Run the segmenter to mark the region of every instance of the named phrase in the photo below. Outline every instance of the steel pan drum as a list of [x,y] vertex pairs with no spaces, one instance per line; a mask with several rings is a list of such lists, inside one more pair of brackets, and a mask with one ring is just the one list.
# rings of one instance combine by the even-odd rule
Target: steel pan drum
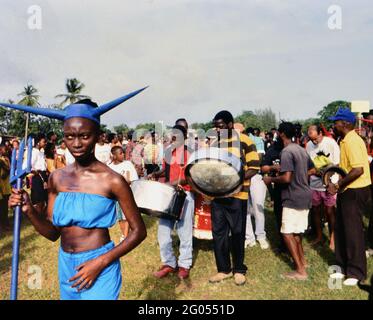
[[198,193],[212,197],[228,197],[240,191],[242,187],[243,179],[243,169],[241,160],[237,157],[223,149],[219,148],[203,148],[194,152],[190,157],[185,170],[185,175],[188,182]]
[[330,183],[336,184],[338,181],[342,179],[347,175],[345,171],[341,168],[337,166],[332,166],[334,165],[326,167],[323,171],[322,169],[323,174],[322,177],[323,185],[326,186]]
[[154,181],[144,180],[136,180],[131,183],[131,187],[134,197],[136,203],[139,208],[141,213],[144,213],[154,217],[178,220],[181,218],[182,209],[186,198],[186,193],[182,190],[177,190],[170,185]]

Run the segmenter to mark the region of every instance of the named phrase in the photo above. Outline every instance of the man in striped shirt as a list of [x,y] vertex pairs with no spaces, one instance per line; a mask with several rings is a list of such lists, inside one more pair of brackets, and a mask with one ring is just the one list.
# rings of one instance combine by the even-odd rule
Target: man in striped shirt
[[[244,172],[244,181],[241,190],[236,194],[227,198],[214,199],[211,206],[212,212],[212,228],[214,247],[214,251],[218,273],[210,278],[211,283],[219,282],[234,275],[234,280],[237,285],[242,285],[247,281],[245,276],[247,269],[244,260],[244,251],[246,221],[247,203],[249,195],[250,180],[258,171],[260,166],[258,153],[256,151],[256,147],[252,140],[246,135],[237,133],[234,129],[234,122],[232,114],[227,111],[221,111],[214,116],[213,123],[218,135],[218,140],[213,146],[225,149],[242,160]],[[231,246],[228,238],[231,233]],[[231,263],[230,254],[232,254],[232,265]]]

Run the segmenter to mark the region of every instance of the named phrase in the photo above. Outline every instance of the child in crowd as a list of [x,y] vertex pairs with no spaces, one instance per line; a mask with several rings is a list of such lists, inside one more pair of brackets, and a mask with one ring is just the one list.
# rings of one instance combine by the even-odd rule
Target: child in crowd
[[[139,179],[135,168],[131,161],[125,161],[125,154],[121,146],[115,146],[111,148],[112,159],[113,159],[109,166],[112,170],[118,173],[123,176],[130,186],[131,182]],[[120,228],[122,232],[122,237],[121,235],[120,242],[121,242],[128,236],[129,232],[129,225],[123,212],[117,202],[116,210]]]

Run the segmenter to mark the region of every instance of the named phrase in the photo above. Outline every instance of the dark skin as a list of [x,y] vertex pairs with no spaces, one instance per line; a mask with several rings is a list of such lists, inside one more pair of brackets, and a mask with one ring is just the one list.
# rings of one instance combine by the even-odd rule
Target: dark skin
[[[219,135],[220,131],[221,133],[221,130],[228,130],[228,136],[229,140],[231,138],[234,131],[234,124],[233,122],[225,123],[223,119],[217,119],[215,120],[214,121],[214,126]],[[245,180],[249,180],[250,179],[258,173],[258,170],[250,169],[246,171],[244,177]]]
[[[346,177],[338,181],[336,185],[331,183],[328,185],[327,190],[329,193],[333,195],[343,191],[346,187],[361,176],[364,172],[364,168],[362,167],[355,167],[357,168],[352,168],[352,169],[346,176]],[[350,131],[354,130],[354,125],[350,123],[345,121],[338,120],[334,122],[334,127],[333,129],[336,135],[338,135],[343,139]]]
[[[178,131],[180,130],[175,130],[173,131],[172,140],[172,148],[175,149],[183,146],[186,139],[186,135],[185,134],[182,138],[180,135],[182,133]],[[148,175],[147,178],[149,180],[154,180],[164,176],[165,174],[165,168],[161,168],[163,169]],[[180,179],[180,181],[175,181],[169,184],[173,185],[172,186],[181,188],[183,186],[188,184],[188,182],[184,179]]]
[[[156,172],[154,172],[146,177],[150,180],[155,180],[165,176],[165,168],[162,168],[162,169]],[[182,139],[177,139],[177,134],[179,134],[179,132],[175,132],[172,137],[172,143],[174,147],[172,148],[176,148],[181,146],[182,144],[181,143]],[[188,132],[188,125],[187,121],[183,120],[175,121],[175,125],[178,125],[183,126]],[[188,184],[186,180],[184,179],[180,179],[179,184],[177,181],[172,183],[172,185],[176,187],[178,186],[180,187]],[[184,142],[187,138],[186,134],[184,135]]]
[[[295,272],[285,274],[285,277],[293,279],[305,279],[307,276],[306,268],[307,266],[302,245],[302,236],[299,234],[283,234],[283,238],[286,246],[294,261],[295,265]],[[272,183],[283,184],[288,184],[292,181],[293,173],[288,171],[280,175],[281,176],[271,177],[267,176],[262,178],[264,182],[267,186]],[[284,133],[280,133],[279,135],[283,142],[285,147],[292,143],[291,138],[287,137]],[[312,175],[312,169],[308,171],[308,175]]]
[[138,246],[146,237],[146,228],[135,202],[131,191],[125,179],[97,160],[94,155],[94,147],[98,139],[98,131],[97,124],[87,118],[71,118],[64,122],[64,140],[69,150],[75,159],[75,163],[55,171],[50,175],[48,183],[48,204],[46,218],[37,214],[36,210],[31,204],[28,194],[23,190],[13,189],[8,203],[12,207],[22,204],[22,211],[28,218],[38,232],[51,241],[57,241],[61,236],[61,245],[64,251],[72,253],[81,252],[98,248],[109,242],[110,238],[108,229],[97,228],[87,229],[75,226],[57,227],[52,224],[53,206],[59,192],[80,192],[101,195],[105,197],[118,200],[132,231],[130,235],[121,243],[106,253],[77,267],[77,273],[68,281],[72,282],[72,287],[77,287],[78,291],[90,287],[98,276],[106,267]]

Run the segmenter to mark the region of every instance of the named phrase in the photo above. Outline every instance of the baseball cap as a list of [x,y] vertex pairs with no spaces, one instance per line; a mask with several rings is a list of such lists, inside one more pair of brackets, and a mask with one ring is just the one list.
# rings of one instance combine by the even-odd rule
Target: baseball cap
[[340,107],[336,113],[334,117],[329,117],[329,120],[334,121],[340,120],[348,122],[354,124],[356,123],[356,118],[354,114],[348,108],[344,108]]

